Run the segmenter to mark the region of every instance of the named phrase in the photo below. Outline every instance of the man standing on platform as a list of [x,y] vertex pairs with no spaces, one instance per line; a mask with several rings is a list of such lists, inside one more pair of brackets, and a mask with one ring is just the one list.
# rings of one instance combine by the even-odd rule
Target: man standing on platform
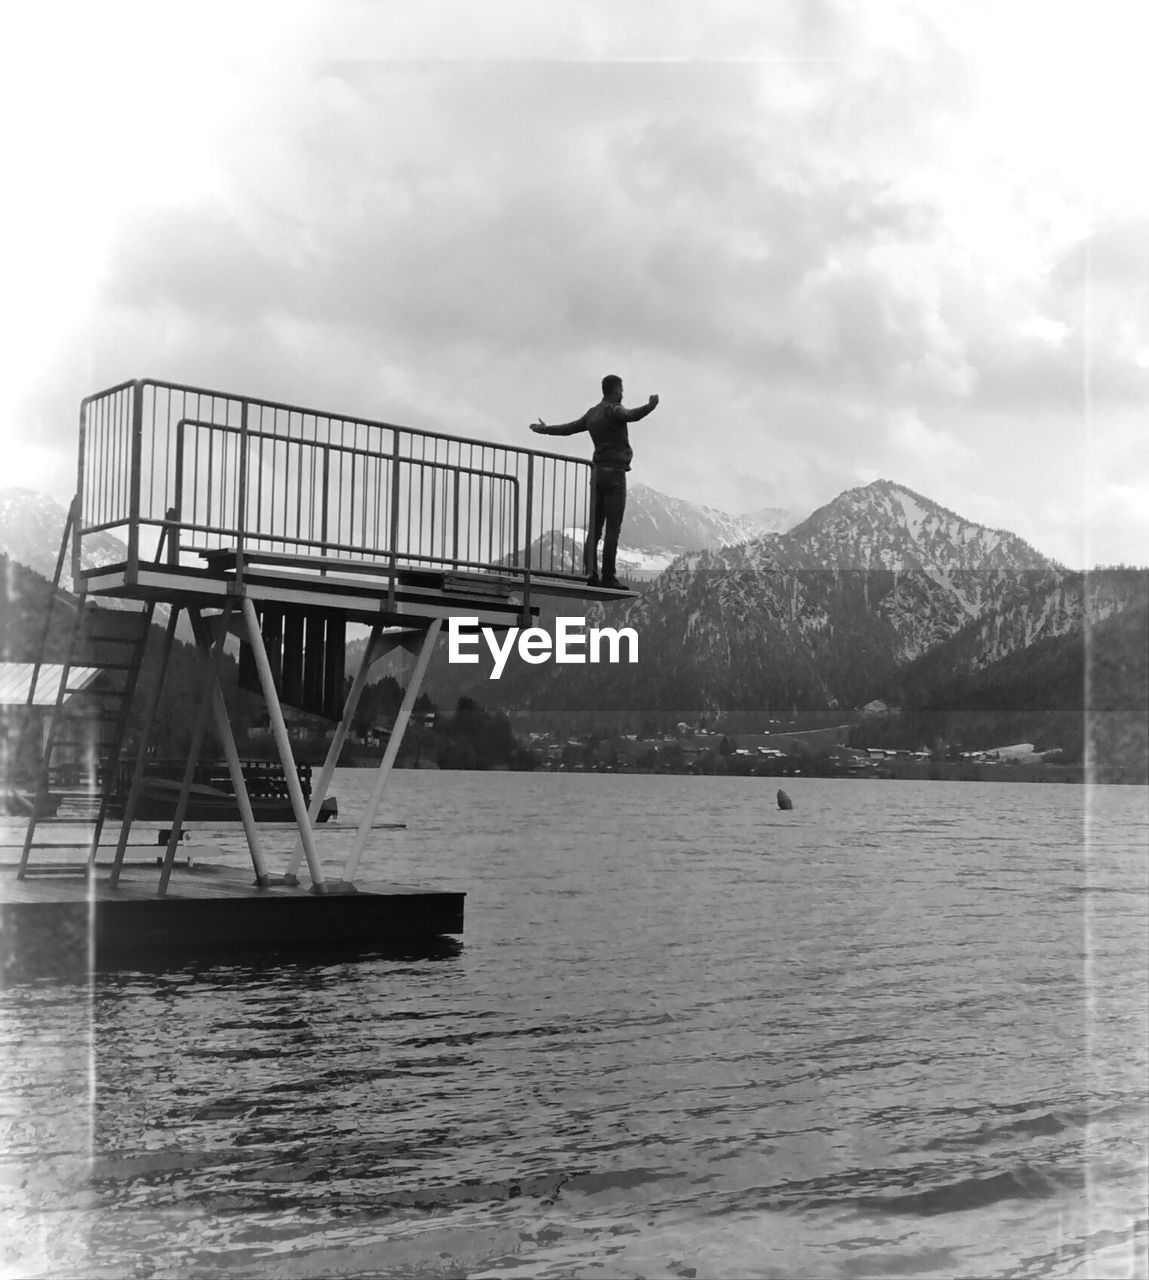
[[[616,554],[626,501],[626,477],[633,455],[628,436],[628,424],[645,418],[659,403],[658,395],[651,395],[645,406],[634,409],[623,408],[623,382],[617,375],[607,375],[602,381],[603,398],[579,419],[568,424],[548,426],[541,420],[531,425],[531,430],[539,434],[562,436],[588,431],[595,446],[592,461],[592,484],[590,525],[584,551],[584,567],[589,585],[622,590],[616,575]],[[598,572],[598,544],[602,538],[602,577]]]

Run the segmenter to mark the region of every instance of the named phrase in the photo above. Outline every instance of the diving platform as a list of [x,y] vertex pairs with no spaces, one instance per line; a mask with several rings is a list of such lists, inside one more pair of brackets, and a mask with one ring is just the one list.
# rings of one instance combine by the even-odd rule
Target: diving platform
[[[97,964],[156,951],[213,955],[236,945],[277,950],[329,941],[371,947],[462,933],[464,894],[386,883],[386,842],[376,818],[439,634],[451,617],[469,617],[490,628],[530,625],[545,598],[617,601],[633,593],[588,586],[582,575],[582,531],[592,526],[590,465],[570,457],[145,378],[120,384],[83,400],[80,418],[78,484],[56,570],[57,586],[69,557],[79,604],[56,592],[60,617],[46,620],[36,673],[67,631],[66,652],[19,861],[0,868],[0,920],[10,941],[38,922],[85,922]],[[339,867],[324,862],[318,818],[371,669],[399,648],[414,659],[401,706],[354,836],[342,842]],[[142,859],[129,857],[161,688],[180,623],[195,636],[203,694],[163,848]],[[70,866],[42,855],[56,755],[78,752],[70,673],[95,667],[119,673],[87,744],[102,794],[87,849]],[[226,656],[238,652],[240,685],[261,695],[295,823],[289,852],[270,856],[253,812],[221,678]],[[186,856],[182,842],[195,773],[209,726],[222,747],[251,861],[250,874]],[[309,798],[301,790],[284,708],[320,715],[336,727]],[[349,625],[367,631],[366,652],[353,678],[344,671]],[[158,677],[148,698],[136,693],[145,653],[158,654]],[[127,794],[112,804],[111,778],[122,778],[130,773]],[[27,706],[38,705],[34,673]],[[109,534],[124,551],[109,557]],[[371,879],[357,882],[365,858]],[[130,737],[135,762],[123,758]]]
[[[152,380],[121,384],[82,402],[78,505],[72,550],[74,577],[90,594],[211,605],[230,594],[344,610],[358,621],[385,619],[398,625],[477,610],[505,620],[529,617],[546,595],[614,601],[631,593],[588,586],[583,576],[581,537],[591,522],[590,464],[570,457]],[[84,568],[84,553],[106,532],[118,536],[127,547],[123,561]]]

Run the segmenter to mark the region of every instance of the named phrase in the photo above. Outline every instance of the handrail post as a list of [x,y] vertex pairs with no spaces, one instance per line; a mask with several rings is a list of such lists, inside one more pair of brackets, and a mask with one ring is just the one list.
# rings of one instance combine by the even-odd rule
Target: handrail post
[[130,459],[128,549],[128,582],[135,583],[139,579],[139,534],[142,464],[142,427],[144,383],[138,380],[133,383],[132,417]]
[[235,580],[236,594],[243,594],[244,559],[244,550],[246,526],[246,506],[249,402],[245,397],[241,402],[239,487],[236,518],[237,538]]
[[390,581],[387,602],[388,610],[393,612],[396,602],[397,572],[397,549],[399,525],[399,494],[400,490],[399,475],[399,428],[393,428],[392,470],[390,489],[391,516],[389,538]]
[[521,507],[520,496],[520,481],[518,475],[508,477],[511,483],[513,496],[512,507],[512,524],[511,539],[509,551],[509,558],[504,558],[513,567],[513,558],[515,554],[515,544],[519,535]]
[[456,469],[452,472],[453,478],[453,491],[452,524],[453,535],[452,542],[452,567],[458,570],[459,552],[460,475],[460,470]]
[[[321,503],[320,527],[322,553],[325,560],[329,553],[328,538],[330,466],[330,443],[324,443],[319,446],[322,452]],[[320,568],[320,576],[326,576],[326,566]]]
[[[176,522],[182,521],[182,506],[184,475],[184,456],[187,419],[182,417],[177,423],[176,434],[176,456],[174,478],[174,502],[169,511],[169,516]],[[170,566],[177,567],[179,563],[180,547],[180,531],[178,524],[169,526],[168,561]]]
[[533,524],[534,476],[534,453],[529,453],[527,457],[527,487],[525,529],[523,619],[529,619],[531,575],[531,536]]

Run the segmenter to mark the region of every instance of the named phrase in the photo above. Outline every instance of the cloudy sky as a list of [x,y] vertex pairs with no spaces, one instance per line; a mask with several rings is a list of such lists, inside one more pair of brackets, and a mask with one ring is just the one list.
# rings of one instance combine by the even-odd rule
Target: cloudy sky
[[[1143,155],[1149,101],[1137,4],[1051,0],[753,0],[702,5],[694,0],[391,0],[156,3],[12,5],[0,60],[9,195],[0,218],[5,297],[0,416],[8,482],[71,497],[79,398],[125,378],[147,375],[530,446],[529,421],[573,419],[597,398],[602,373],[620,372],[631,404],[659,392],[660,410],[633,430],[637,477],[661,491],[735,512],[782,506],[799,518],[845,489],[883,476],[904,483],[969,518],[1016,532],[1068,565],[1149,561],[1149,168]],[[579,437],[557,447],[586,454]]]

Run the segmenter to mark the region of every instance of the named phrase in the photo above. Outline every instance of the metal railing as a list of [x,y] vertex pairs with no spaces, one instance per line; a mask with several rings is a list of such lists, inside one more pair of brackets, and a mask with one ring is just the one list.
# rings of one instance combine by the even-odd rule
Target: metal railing
[[590,463],[558,455],[153,380],[136,380],[86,398],[80,414],[79,509],[74,535],[75,575],[86,540],[101,532],[119,535],[127,545],[125,561],[129,582],[136,578],[141,560],[151,558],[165,529],[168,566],[201,565],[203,551],[280,552],[302,557],[356,561],[369,578],[373,569],[392,581],[399,569],[446,569],[495,572],[519,580],[528,591],[532,575],[579,576],[582,531],[587,527],[590,499]]

